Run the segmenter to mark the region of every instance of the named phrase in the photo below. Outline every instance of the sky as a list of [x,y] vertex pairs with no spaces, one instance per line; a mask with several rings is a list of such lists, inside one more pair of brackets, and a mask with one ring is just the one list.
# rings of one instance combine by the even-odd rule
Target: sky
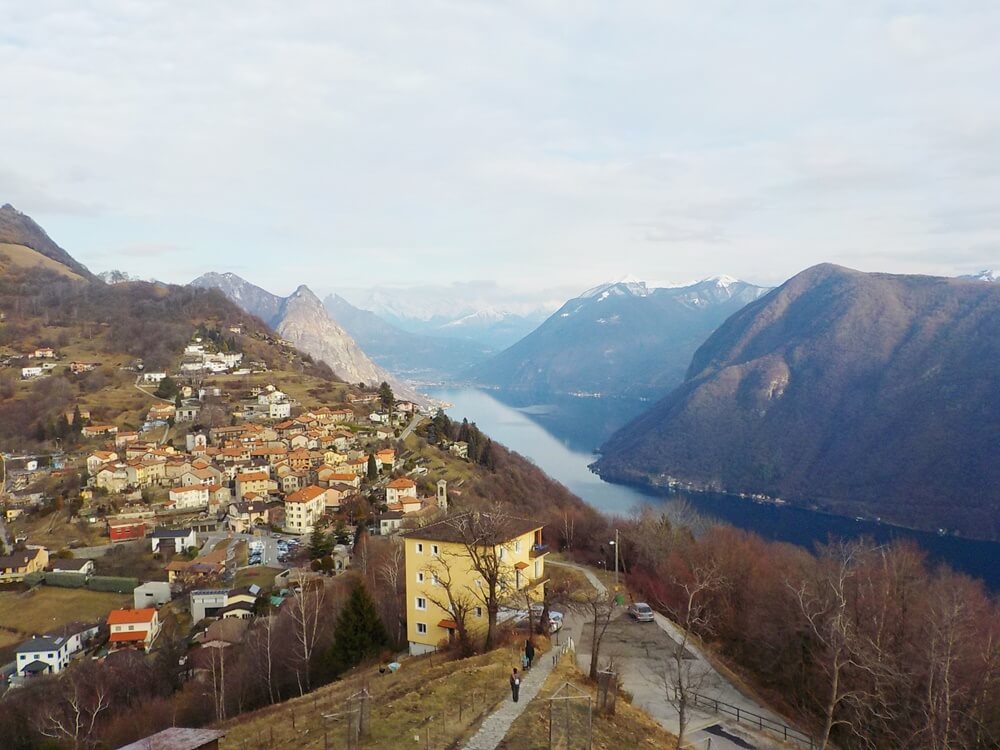
[[1000,265],[1000,2],[855,0],[590,2],[586,0],[365,2],[202,2],[1,0],[0,199],[30,214],[92,271],[114,268],[181,284],[208,270],[235,272],[282,295],[304,282],[319,291],[384,286],[398,289],[482,282],[538,299],[624,277],[682,281],[724,273],[770,286],[819,261],[868,270],[954,275]]

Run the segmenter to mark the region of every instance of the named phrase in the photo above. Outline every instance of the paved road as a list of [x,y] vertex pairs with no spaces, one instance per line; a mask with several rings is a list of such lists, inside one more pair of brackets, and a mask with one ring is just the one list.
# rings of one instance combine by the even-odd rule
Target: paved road
[[407,426],[400,435],[399,441],[402,441],[406,439],[425,418],[420,414],[415,414]]
[[[667,659],[679,646],[681,634],[671,621],[657,612],[654,623],[638,623],[631,619],[623,609],[610,624],[601,645],[601,665],[613,660],[624,686],[633,696],[633,704],[643,709],[669,731],[676,734],[678,730],[677,710],[667,701],[664,671],[668,664]],[[686,744],[697,750],[710,746],[714,750],[744,750],[749,747],[762,750],[779,746],[766,738],[751,736],[746,727],[740,727],[713,714],[690,710]],[[713,668],[695,646],[689,646],[683,659],[691,666],[691,673],[702,682],[699,693],[781,722],[781,718],[744,695]],[[576,641],[578,666],[585,672],[589,670],[592,630],[582,614],[566,613],[562,638],[572,637]],[[587,567],[548,560],[547,565],[562,565],[580,570],[598,591],[607,591],[604,585]]]

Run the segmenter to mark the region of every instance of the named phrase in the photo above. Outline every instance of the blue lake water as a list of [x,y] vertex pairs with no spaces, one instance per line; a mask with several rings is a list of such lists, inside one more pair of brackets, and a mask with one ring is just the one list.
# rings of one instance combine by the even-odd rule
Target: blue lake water
[[604,512],[625,515],[642,504],[663,504],[681,496],[703,513],[768,538],[811,548],[832,538],[850,538],[866,535],[880,542],[909,538],[922,546],[933,560],[982,579],[991,590],[1000,592],[1000,543],[962,539],[824,514],[802,509],[762,504],[730,496],[696,492],[665,496],[622,485],[607,483],[587,468],[596,458],[595,449],[615,430],[646,407],[639,402],[565,397],[536,397],[466,388],[442,388],[429,392],[432,397],[453,405],[447,410],[452,419],[468,418],[494,439],[525,456],[588,503]]

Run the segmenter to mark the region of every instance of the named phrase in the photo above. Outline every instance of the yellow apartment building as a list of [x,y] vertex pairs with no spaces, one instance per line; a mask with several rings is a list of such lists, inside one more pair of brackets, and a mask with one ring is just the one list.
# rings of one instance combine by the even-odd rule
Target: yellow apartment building
[[483,578],[473,563],[470,547],[480,559],[492,557],[501,573],[500,603],[506,608],[524,609],[526,595],[536,602],[544,598],[545,548],[542,544],[542,524],[528,519],[506,517],[492,524],[488,513],[482,521],[478,514],[463,513],[402,534],[405,547],[407,627],[410,654],[415,655],[431,652],[457,636],[457,626],[454,613],[440,605],[449,603],[444,582],[448,582],[454,595],[474,604],[466,619],[469,633],[484,633],[489,624],[484,600],[480,598],[485,592]]

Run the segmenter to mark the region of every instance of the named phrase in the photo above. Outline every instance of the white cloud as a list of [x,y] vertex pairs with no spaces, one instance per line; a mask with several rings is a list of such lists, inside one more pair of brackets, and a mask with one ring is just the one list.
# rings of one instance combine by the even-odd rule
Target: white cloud
[[[825,259],[884,270],[950,272],[958,265],[996,265],[1000,231],[987,208],[1000,187],[1000,102],[992,95],[1000,59],[1000,7],[988,2],[918,3],[901,16],[895,3],[846,2],[739,4],[715,2],[507,3],[435,1],[413,5],[308,1],[282,6],[261,0],[232,4],[45,0],[6,7],[0,38],[5,110],[0,126],[0,199],[32,214],[84,262],[180,282],[183,269],[246,266],[290,289],[303,280],[328,288],[382,283],[426,284],[487,277],[512,285],[585,287],[626,272],[656,278],[695,278],[724,272],[770,283]],[[171,252],[135,256],[135,248],[177,248]]]

